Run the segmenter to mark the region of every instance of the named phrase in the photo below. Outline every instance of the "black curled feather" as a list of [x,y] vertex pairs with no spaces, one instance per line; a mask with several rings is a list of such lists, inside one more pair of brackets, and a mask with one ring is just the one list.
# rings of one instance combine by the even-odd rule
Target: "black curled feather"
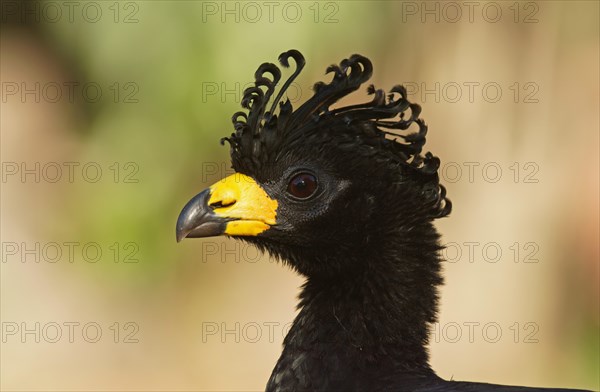
[[[262,63],[255,73],[255,84],[244,91],[241,106],[248,112],[240,111],[235,113],[232,118],[234,133],[220,141],[230,143],[233,167],[237,169],[244,168],[248,171],[259,170],[263,162],[268,162],[286,137],[310,125],[326,128],[341,124],[368,132],[376,132],[390,140],[384,147],[393,151],[398,160],[422,175],[435,177],[436,184],[440,160],[430,153],[421,154],[426,141],[427,125],[419,117],[422,107],[407,100],[407,90],[401,85],[394,86],[388,93],[369,84],[366,92],[373,97],[370,101],[360,104],[331,108],[337,102],[358,89],[371,78],[373,71],[372,63],[368,58],[355,54],[341,61],[339,65],[330,65],[325,72],[332,75],[330,83],[320,82],[315,83],[313,96],[295,110],[289,100],[282,101],[283,96],[305,66],[305,59],[298,50],[290,50],[279,55],[279,63],[284,68],[289,68],[292,59],[296,68],[275,95],[276,88],[281,79],[281,69],[273,63]],[[451,204],[445,197],[446,192],[442,185],[437,185],[432,202],[435,208],[434,218],[449,215]]]

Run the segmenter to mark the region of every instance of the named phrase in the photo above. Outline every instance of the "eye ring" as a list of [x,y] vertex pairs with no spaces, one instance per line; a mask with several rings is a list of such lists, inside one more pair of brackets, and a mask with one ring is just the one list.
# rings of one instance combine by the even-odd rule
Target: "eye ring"
[[317,190],[318,186],[318,182],[316,177],[314,174],[307,172],[301,172],[293,175],[288,183],[287,189],[287,193],[296,199],[301,200],[305,200],[309,198],[315,194]]

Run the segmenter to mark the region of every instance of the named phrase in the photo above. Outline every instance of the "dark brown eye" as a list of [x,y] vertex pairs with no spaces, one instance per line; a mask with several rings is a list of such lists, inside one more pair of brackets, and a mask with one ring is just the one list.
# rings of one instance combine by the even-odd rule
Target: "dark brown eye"
[[290,181],[287,189],[288,193],[297,198],[301,199],[305,199],[313,195],[317,188],[317,180],[315,176],[311,174],[307,173],[300,173],[302,174],[295,175]]

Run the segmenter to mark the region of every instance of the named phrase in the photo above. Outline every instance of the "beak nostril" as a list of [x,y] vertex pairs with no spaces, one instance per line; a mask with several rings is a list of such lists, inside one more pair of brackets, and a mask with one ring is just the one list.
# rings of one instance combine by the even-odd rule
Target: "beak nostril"
[[235,202],[235,201],[226,202],[222,201],[215,201],[217,202],[210,203],[209,206],[214,209],[219,208],[223,208],[228,207],[236,203]]

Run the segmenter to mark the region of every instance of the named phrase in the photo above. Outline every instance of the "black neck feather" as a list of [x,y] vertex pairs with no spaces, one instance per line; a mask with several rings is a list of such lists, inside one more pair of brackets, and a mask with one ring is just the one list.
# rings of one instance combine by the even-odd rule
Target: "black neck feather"
[[[362,254],[355,255],[363,260],[339,261],[356,267],[347,273],[334,277],[309,277],[300,296],[300,311],[284,343],[284,351],[274,371],[269,385],[273,387],[276,379],[290,383],[298,382],[298,389],[315,387],[326,390],[327,386],[306,384],[300,381],[318,380],[351,389],[369,388],[374,385],[361,385],[368,380],[381,380],[382,385],[401,379],[435,377],[428,363],[427,345],[429,324],[435,321],[437,305],[436,287],[440,282],[437,235],[432,226],[429,224],[413,228],[415,232],[410,238],[418,242],[393,241],[385,236]],[[341,251],[339,257],[354,257]],[[317,263],[324,260],[310,260]]]

